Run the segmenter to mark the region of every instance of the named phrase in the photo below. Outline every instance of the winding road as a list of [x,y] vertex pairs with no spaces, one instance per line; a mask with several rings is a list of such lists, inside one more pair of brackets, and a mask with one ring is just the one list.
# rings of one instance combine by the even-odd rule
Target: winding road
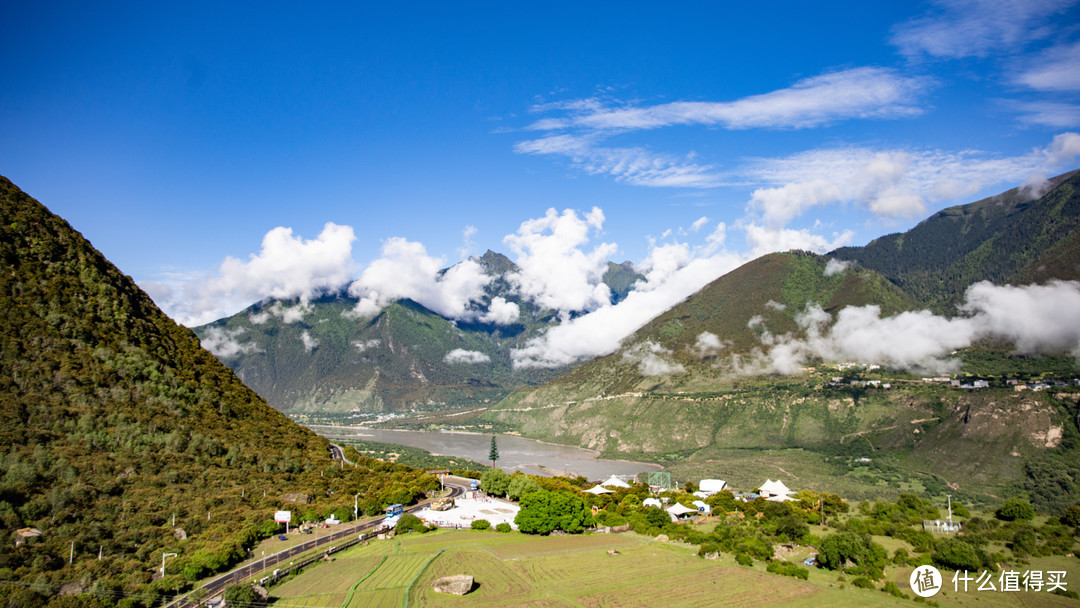
[[[321,547],[361,533],[377,529],[382,523],[382,518],[372,521],[342,524],[339,529],[330,534],[311,539],[300,544],[241,566],[227,573],[222,574],[208,581],[199,588],[203,591],[202,597],[209,599],[222,593],[227,586],[243,582],[268,569],[283,563],[288,564],[290,559]],[[444,479],[444,486],[451,491],[449,497],[457,497],[469,490],[469,484],[474,480],[447,475]],[[167,608],[190,608],[199,604],[189,599],[190,591],[188,595],[180,596],[164,606]],[[404,509],[408,513],[419,511],[427,505],[430,499]],[[344,460],[344,454],[338,446],[332,445],[331,450],[336,458]]]

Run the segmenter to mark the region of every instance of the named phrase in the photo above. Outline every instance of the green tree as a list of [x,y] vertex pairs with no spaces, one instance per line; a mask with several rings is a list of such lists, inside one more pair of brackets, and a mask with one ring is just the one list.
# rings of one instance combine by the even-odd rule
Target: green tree
[[846,563],[850,562],[856,564],[855,573],[866,574],[875,578],[879,578],[886,563],[887,554],[885,549],[880,545],[872,541],[869,535],[846,530],[825,537],[819,546],[818,561],[824,568],[832,570],[842,570]]
[[518,502],[524,495],[541,489],[540,484],[532,478],[526,475],[516,475],[511,477],[507,490],[507,497]]
[[250,584],[237,584],[227,587],[224,594],[225,598],[226,606],[231,607],[247,608],[262,604],[261,600]]
[[776,530],[777,535],[791,542],[797,541],[805,536],[809,531],[809,527],[803,518],[793,514],[788,514],[777,521]]
[[960,570],[977,571],[990,564],[984,552],[977,547],[963,540],[955,538],[949,538],[936,543],[935,549],[931,556],[934,563],[942,567],[954,570]]
[[1071,505],[1061,517],[1060,520],[1062,524],[1075,528],[1080,528],[1080,505]]
[[523,495],[520,502],[521,509],[514,520],[521,532],[532,534],[548,534],[555,530],[573,533],[581,532],[593,522],[591,514],[581,498],[569,492],[541,490]]
[[411,513],[404,513],[395,526],[395,532],[400,534],[412,531],[423,533],[428,531],[419,517]]
[[492,464],[491,465],[493,469],[495,467],[495,463],[500,457],[495,436],[492,436],[490,446],[489,453],[488,457]]
[[500,469],[492,468],[482,474],[480,480],[480,488],[488,494],[496,496],[501,496],[506,494],[510,483],[510,476]]
[[1013,497],[1006,500],[1000,505],[995,514],[998,519],[1005,521],[1025,521],[1033,519],[1035,514],[1032,506],[1026,499],[1019,497]]

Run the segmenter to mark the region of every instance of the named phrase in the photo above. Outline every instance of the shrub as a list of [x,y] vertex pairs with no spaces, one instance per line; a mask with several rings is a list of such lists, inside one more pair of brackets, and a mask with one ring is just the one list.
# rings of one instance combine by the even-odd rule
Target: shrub
[[735,558],[736,562],[740,565],[747,566],[752,566],[753,560],[748,554],[744,553],[736,553]]
[[482,519],[472,521],[470,528],[474,530],[488,530],[491,526],[490,521]]
[[893,556],[892,560],[894,565],[900,566],[904,566],[908,565],[909,555],[906,549],[902,547],[896,549]]
[[718,543],[709,541],[701,544],[699,548],[698,555],[703,557],[711,553],[719,553],[720,549]]
[[873,589],[874,585],[873,581],[869,578],[865,576],[859,576],[852,581],[852,585],[856,587],[867,589]]
[[495,531],[501,533],[508,533],[512,531],[512,529],[509,523],[504,522],[496,525],[495,527]]
[[907,599],[907,597],[894,582],[890,581],[885,583],[885,585],[881,591],[899,598],[903,599]]
[[782,560],[768,562],[766,570],[769,572],[790,576],[804,580],[808,580],[809,570],[798,566],[790,562]]
[[428,530],[424,525],[420,518],[411,513],[405,513],[400,518],[394,529],[396,533],[401,533],[414,532],[423,533]]
[[1005,521],[1026,521],[1034,518],[1034,509],[1028,501],[1019,497],[1014,497],[1005,500],[997,510],[995,514],[998,519]]
[[933,562],[937,565],[952,570],[959,570],[978,571],[990,562],[983,551],[967,542],[959,539],[945,539],[938,543],[936,548],[932,555]]

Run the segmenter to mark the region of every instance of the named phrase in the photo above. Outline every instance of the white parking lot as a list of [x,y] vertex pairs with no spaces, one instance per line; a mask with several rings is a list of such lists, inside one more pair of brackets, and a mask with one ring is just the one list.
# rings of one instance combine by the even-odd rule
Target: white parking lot
[[517,504],[486,496],[481,492],[467,492],[465,497],[455,499],[455,507],[447,511],[434,511],[429,508],[423,509],[415,514],[427,523],[447,528],[469,528],[474,520],[487,520],[493,527],[500,523],[507,523],[516,530],[514,519],[520,509]]

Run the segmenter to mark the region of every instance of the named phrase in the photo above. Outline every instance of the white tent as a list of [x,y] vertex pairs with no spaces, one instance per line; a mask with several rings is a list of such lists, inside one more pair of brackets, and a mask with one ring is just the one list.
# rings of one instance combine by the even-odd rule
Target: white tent
[[624,481],[620,479],[614,475],[613,475],[599,485],[603,486],[623,488],[627,488],[632,487]]
[[660,500],[655,498],[646,498],[642,504],[644,507],[653,506],[659,508],[663,508]]
[[697,500],[692,503],[697,507],[699,512],[706,514],[711,513],[711,508],[705,501]]
[[677,503],[667,509],[666,509],[673,521],[677,520],[687,515],[692,514],[696,515],[700,512],[696,509],[687,507],[679,503]]
[[792,492],[781,480],[776,481],[768,480],[759,487],[759,494],[769,500],[778,501],[795,500],[789,496]]
[[585,492],[597,495],[605,494],[609,493],[613,493],[613,491],[605,488],[599,485],[597,485],[589,489],[585,490]]
[[717,493],[725,489],[727,484],[724,480],[712,479],[702,479],[699,484],[699,490],[704,493],[713,494]]

